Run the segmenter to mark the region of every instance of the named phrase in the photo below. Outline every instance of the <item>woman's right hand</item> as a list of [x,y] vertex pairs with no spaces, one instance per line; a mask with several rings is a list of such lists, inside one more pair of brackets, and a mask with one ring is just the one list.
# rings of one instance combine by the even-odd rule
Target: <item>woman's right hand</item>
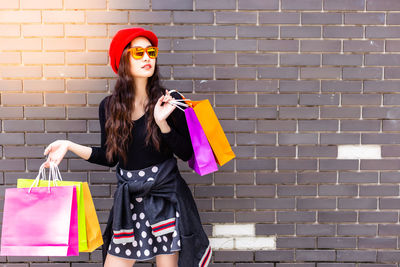
[[70,141],[68,140],[58,140],[53,142],[47,146],[44,152],[44,155],[50,154],[49,155],[44,165],[45,169],[50,167],[50,162],[54,163],[58,166],[67,152],[68,152],[69,148]]

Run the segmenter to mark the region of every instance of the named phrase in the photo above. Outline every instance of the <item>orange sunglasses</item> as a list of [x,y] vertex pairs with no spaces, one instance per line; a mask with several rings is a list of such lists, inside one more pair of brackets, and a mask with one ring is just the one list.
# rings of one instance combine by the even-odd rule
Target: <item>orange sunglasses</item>
[[128,50],[131,54],[131,56],[135,59],[139,59],[143,58],[144,54],[147,53],[147,56],[148,54],[149,58],[154,59],[157,57],[158,53],[158,47],[156,47],[150,46],[152,47],[147,47],[145,48],[141,47],[137,47],[129,48]]

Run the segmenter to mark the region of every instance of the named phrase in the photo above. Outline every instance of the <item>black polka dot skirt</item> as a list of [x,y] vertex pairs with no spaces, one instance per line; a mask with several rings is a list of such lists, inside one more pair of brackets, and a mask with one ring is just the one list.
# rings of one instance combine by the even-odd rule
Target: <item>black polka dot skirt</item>
[[[118,244],[114,243],[114,236],[112,239],[108,249],[108,254],[119,257],[141,261],[149,260],[153,258],[157,255],[166,254],[173,254],[177,251],[181,251],[181,244],[179,232],[179,213],[176,214],[176,225],[175,232],[156,237],[152,234],[152,230],[149,222],[147,218],[146,210],[144,209],[143,200],[142,198],[136,198],[131,200],[130,206],[132,211],[132,218],[136,233],[133,242]],[[126,170],[119,168],[120,174],[130,179],[147,179],[151,178],[152,173],[157,171],[155,166],[154,166],[140,170]]]

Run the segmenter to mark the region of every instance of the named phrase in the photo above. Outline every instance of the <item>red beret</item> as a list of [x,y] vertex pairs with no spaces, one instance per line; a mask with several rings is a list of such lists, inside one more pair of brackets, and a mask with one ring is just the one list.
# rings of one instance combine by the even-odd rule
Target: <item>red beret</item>
[[118,69],[120,62],[121,56],[125,47],[134,39],[139,36],[146,37],[150,41],[153,46],[158,46],[158,39],[156,35],[152,32],[148,30],[141,28],[129,28],[127,29],[123,29],[117,32],[113,38],[111,42],[109,51],[110,61],[111,66],[114,72],[118,74]]

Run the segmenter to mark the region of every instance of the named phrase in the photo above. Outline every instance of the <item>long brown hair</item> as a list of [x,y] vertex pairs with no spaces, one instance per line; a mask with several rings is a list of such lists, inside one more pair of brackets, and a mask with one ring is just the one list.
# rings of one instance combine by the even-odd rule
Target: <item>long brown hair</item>
[[[124,49],[118,70],[118,78],[113,93],[109,96],[105,106],[107,119],[105,124],[105,128],[107,136],[105,144],[107,148],[106,155],[108,161],[111,162],[114,156],[120,155],[126,165],[127,158],[127,150],[132,138],[131,134],[134,124],[131,115],[134,110],[135,88],[133,76],[131,74],[129,60],[130,55],[127,49],[129,45]],[[154,108],[158,99],[163,93],[166,90],[161,86],[159,77],[157,64],[155,64],[154,74],[147,80],[146,92],[149,100],[145,107],[145,111],[147,114],[146,136],[145,141],[146,145],[152,143],[157,150],[160,151],[160,140],[159,129],[154,119]]]

